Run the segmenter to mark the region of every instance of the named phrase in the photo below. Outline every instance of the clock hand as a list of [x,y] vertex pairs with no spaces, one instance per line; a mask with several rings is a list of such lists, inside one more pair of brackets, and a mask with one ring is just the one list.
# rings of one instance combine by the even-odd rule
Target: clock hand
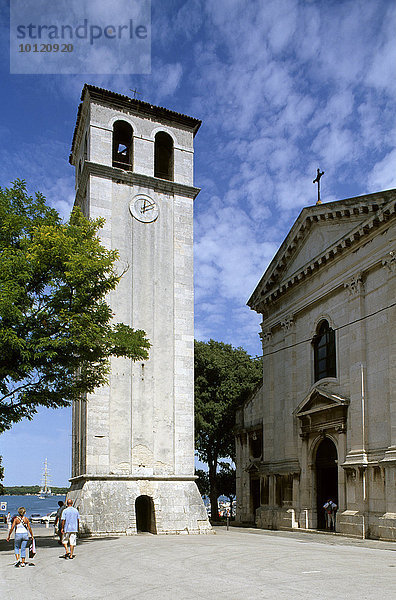
[[141,212],[144,213],[149,210],[153,210],[154,206],[154,203],[146,200],[145,199],[141,207]]

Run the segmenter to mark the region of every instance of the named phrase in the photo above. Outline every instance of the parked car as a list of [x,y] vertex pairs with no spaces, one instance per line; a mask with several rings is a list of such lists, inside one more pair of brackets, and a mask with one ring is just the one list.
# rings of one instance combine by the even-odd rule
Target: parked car
[[52,524],[56,523],[55,522],[57,511],[54,511],[42,517],[41,518],[41,523],[48,524],[46,523]]
[[40,514],[36,513],[32,513],[30,517],[30,521],[33,523],[40,523],[42,518],[42,516]]

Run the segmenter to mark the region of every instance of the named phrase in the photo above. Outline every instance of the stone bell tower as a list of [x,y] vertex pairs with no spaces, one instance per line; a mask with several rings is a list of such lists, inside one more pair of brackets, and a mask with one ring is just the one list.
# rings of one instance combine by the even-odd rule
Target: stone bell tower
[[119,268],[125,272],[118,287],[108,298],[116,320],[145,331],[152,345],[148,361],[133,363],[130,359],[112,358],[109,386],[99,388],[84,401],[75,404],[73,411],[73,449],[71,490],[69,494],[80,511],[83,531],[95,535],[148,531],[155,533],[207,533],[211,528],[194,477],[193,344],[193,201],[200,189],[193,187],[193,139],[201,123],[197,119],[86,84],[83,89],[73,140],[70,161],[76,172],[76,202],[89,218],[103,217],[107,220],[100,234],[103,246],[119,251]]

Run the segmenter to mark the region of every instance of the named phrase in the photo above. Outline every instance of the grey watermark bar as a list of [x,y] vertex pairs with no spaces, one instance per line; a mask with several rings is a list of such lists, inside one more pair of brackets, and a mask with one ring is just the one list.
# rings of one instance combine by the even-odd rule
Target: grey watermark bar
[[17,74],[149,74],[151,70],[151,0],[72,0],[10,0],[10,73]]

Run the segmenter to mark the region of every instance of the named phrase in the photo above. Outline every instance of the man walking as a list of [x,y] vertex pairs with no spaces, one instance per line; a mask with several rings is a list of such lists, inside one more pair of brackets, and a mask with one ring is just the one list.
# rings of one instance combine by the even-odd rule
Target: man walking
[[[67,501],[67,508],[65,508],[61,516],[61,521],[62,543],[65,549],[65,559],[73,559],[74,557],[73,553],[76,545],[77,535],[79,528],[79,522],[80,516],[78,510],[72,506],[73,502],[70,498]],[[68,551],[68,543],[70,548]]]

